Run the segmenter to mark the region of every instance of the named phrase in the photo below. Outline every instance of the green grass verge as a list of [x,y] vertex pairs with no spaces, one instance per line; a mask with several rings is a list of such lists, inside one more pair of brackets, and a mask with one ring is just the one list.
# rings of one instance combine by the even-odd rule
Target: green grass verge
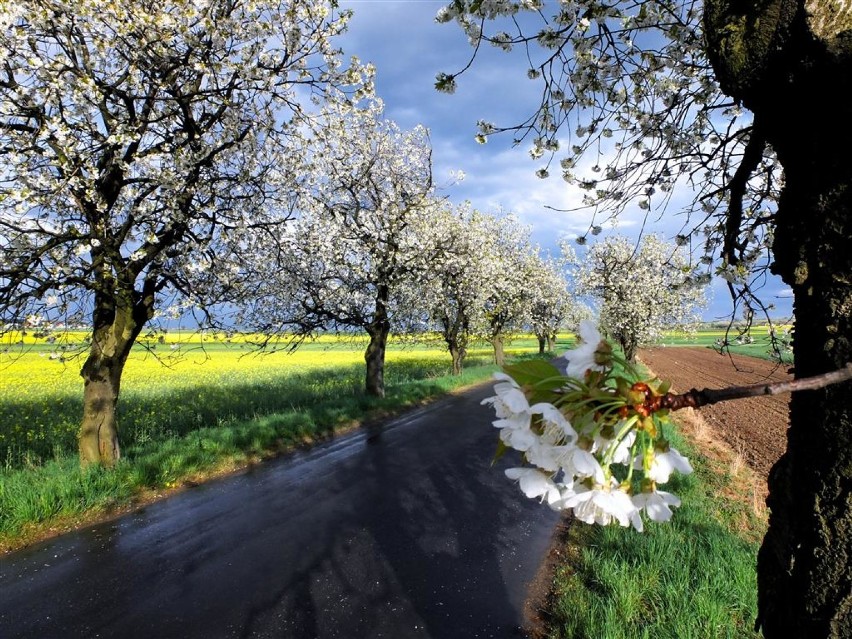
[[[755,329],[751,335],[752,343],[737,343],[735,339],[737,335],[735,330],[727,337],[730,341],[728,349],[731,353],[775,361],[779,361],[779,355],[773,348],[768,332],[764,330]],[[687,346],[711,348],[718,351],[720,346],[720,340],[726,339],[725,331],[721,330],[700,331],[692,336],[676,332],[672,332],[664,336],[660,343],[669,346]],[[791,349],[782,349],[780,356],[781,364],[792,364],[793,359]]]
[[677,510],[671,522],[664,524],[648,523],[643,534],[628,529],[594,527],[579,523],[573,524],[564,542],[569,560],[557,570],[554,583],[554,599],[550,613],[551,637],[578,639],[592,637],[603,639],[699,639],[760,637],[752,629],[756,613],[756,541],[744,538],[720,521],[717,511],[726,507],[704,484],[705,476],[699,463],[697,480],[688,478],[670,482],[672,491],[682,498],[683,506]]
[[[0,471],[0,548],[17,547],[51,527],[68,528],[79,520],[126,506],[146,493],[179,487],[218,472],[330,437],[333,433],[363,421],[387,417],[456,389],[487,379],[497,368],[484,356],[470,357],[461,376],[448,375],[448,364],[429,358],[394,363],[386,368],[386,397],[367,397],[363,391],[364,364],[305,371],[259,382],[232,380],[227,386],[202,389],[176,389],[166,386],[158,393],[129,394],[122,398],[122,409],[132,415],[149,415],[148,420],[132,419],[125,421],[123,458],[114,470],[80,470],[75,451],[64,440],[48,442],[57,451],[51,458],[23,467],[8,467]],[[173,407],[155,415],[147,404]]]
[[682,502],[669,523],[646,522],[645,533],[638,533],[631,528],[590,526],[579,522],[572,523],[560,542],[561,556],[566,559],[555,571],[547,615],[550,639],[756,639],[761,636],[752,630],[757,611],[756,555],[766,524],[753,511],[751,499],[728,465],[700,456],[675,430],[667,429],[666,435],[675,447],[690,458],[695,472],[687,476],[675,474],[662,489],[678,494]]

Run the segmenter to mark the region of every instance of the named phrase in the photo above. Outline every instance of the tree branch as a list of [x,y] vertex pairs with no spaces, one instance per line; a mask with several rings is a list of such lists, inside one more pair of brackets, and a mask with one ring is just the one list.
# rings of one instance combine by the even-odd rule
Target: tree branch
[[659,398],[659,406],[654,408],[676,410],[688,407],[697,408],[701,406],[714,404],[719,402],[765,395],[776,395],[795,391],[814,390],[852,379],[852,363],[847,363],[844,368],[812,377],[798,379],[788,382],[782,382],[744,386],[737,386],[720,389],[708,389],[698,390],[694,388],[683,394],[677,394],[669,393]]

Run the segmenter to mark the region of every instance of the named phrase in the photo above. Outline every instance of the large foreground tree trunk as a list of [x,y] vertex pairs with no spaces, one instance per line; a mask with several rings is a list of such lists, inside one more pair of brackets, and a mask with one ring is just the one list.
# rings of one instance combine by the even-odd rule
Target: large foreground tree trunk
[[114,295],[97,295],[93,318],[93,332],[89,355],[81,370],[84,383],[83,417],[78,435],[78,447],[81,466],[99,465],[111,468],[120,458],[117,411],[122,374],[132,346],[149,317],[154,298],[146,299],[132,291],[122,297],[126,302],[116,302]]
[[[852,87],[852,8],[839,2],[780,0],[758,3],[711,0],[704,4],[709,53],[723,88],[755,113],[755,124],[776,151],[785,171],[785,183],[778,209],[774,245],[775,270],[794,291],[795,313],[794,353],[796,378],[836,370],[852,360],[852,223],[852,104],[847,97]],[[759,622],[766,638],[852,638],[852,383],[848,382],[824,389],[793,393],[787,451],[770,472],[770,525],[758,557]]]

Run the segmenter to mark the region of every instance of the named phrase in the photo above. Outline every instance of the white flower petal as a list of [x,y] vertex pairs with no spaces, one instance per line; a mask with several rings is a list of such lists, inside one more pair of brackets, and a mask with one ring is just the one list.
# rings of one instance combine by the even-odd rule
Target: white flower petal
[[671,507],[676,507],[680,506],[681,502],[679,498],[673,494],[662,491],[655,491],[653,492],[644,492],[637,495],[633,496],[632,500],[635,506],[640,510],[645,510],[649,518],[654,521],[661,522],[666,522],[670,520],[673,514]]
[[523,493],[529,498],[540,498],[548,503],[554,503],[560,499],[560,492],[556,485],[550,477],[538,470],[529,468],[510,468],[505,470],[505,475],[510,479],[519,481],[519,485]]

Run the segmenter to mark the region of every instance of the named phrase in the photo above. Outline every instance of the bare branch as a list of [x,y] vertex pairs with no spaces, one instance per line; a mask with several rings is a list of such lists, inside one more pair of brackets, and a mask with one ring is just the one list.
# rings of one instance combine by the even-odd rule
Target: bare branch
[[669,393],[659,398],[659,405],[655,408],[677,410],[688,407],[697,408],[701,406],[710,405],[724,401],[767,395],[775,395],[797,391],[821,389],[827,386],[847,381],[852,379],[852,363],[848,363],[844,368],[812,377],[798,379],[788,382],[782,382],[715,389],[691,390],[683,394],[677,394]]

